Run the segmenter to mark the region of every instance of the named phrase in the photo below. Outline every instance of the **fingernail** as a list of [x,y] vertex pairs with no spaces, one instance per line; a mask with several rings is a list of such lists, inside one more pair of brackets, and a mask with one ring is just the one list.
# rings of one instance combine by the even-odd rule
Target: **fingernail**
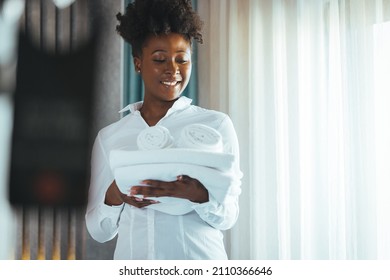
[[130,191],[130,195],[136,195],[137,193],[135,189],[131,188]]

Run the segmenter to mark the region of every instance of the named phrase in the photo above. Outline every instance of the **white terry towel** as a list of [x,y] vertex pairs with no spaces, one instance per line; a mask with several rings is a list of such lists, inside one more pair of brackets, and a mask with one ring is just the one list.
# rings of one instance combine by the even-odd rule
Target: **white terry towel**
[[150,127],[142,131],[137,138],[137,143],[139,147],[140,151],[115,150],[111,151],[109,156],[110,164],[112,170],[119,167],[130,165],[153,163],[173,162],[178,163],[190,163],[215,168],[222,171],[229,170],[232,166],[234,159],[234,155],[225,153],[222,153],[223,147],[221,134],[216,130],[203,124],[192,124],[187,126],[182,130],[180,138],[178,142],[178,148],[173,148],[173,140],[168,129],[162,126],[158,126]]
[[[226,201],[229,197],[239,195],[241,190],[239,187],[240,185],[240,178],[237,178],[232,172],[222,172],[215,169],[191,164],[162,163],[160,164],[146,164],[121,167],[115,169],[114,174],[119,189],[124,193],[129,193],[129,191],[132,186],[139,185],[141,181],[146,179],[166,181],[168,182],[176,180],[178,175],[187,175],[198,180],[206,187],[209,192],[218,202],[222,203]],[[155,199],[159,201],[161,199],[157,198]]]
[[193,206],[197,204],[186,199],[167,197],[160,197],[158,198],[150,198],[160,201],[160,203],[156,204],[152,204],[146,207],[152,209],[172,215],[183,215],[193,211]]
[[222,137],[220,133],[216,130],[208,126],[201,124],[192,124],[183,128],[181,132],[180,138],[177,145],[182,148],[190,148],[202,150],[206,151],[221,152],[223,151]]
[[139,149],[142,150],[152,150],[168,148],[172,147],[174,143],[173,139],[169,131],[166,127],[160,126],[153,126],[147,128],[140,132],[140,133],[137,138],[137,144]]
[[[148,179],[166,181],[175,181],[178,175],[187,175],[200,181],[217,201],[221,203],[240,193],[240,178],[236,178],[232,170],[235,155],[223,153],[222,137],[217,130],[202,124],[191,124],[183,129],[177,144],[178,148],[174,148],[174,141],[168,129],[162,126],[149,127],[141,132],[136,140],[140,151],[113,150],[109,153],[110,165],[112,169],[118,186],[121,191],[128,194],[132,186],[139,185],[142,180]],[[147,207],[173,215],[183,215],[193,210],[194,203],[186,199],[170,197],[149,198],[161,202]]]
[[232,168],[234,160],[234,155],[232,154],[223,153],[191,149],[179,148],[167,148],[169,149],[136,151],[116,150],[111,151],[109,158],[112,170],[121,167],[132,165],[144,164],[167,163],[169,162],[174,163],[182,163],[200,165],[207,167],[214,168],[221,171],[227,171]]

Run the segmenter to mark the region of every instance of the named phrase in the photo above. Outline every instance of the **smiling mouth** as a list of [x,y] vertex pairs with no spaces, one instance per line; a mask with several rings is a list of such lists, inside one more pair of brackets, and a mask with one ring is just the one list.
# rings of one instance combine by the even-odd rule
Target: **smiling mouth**
[[169,87],[173,87],[178,85],[182,82],[180,81],[168,81],[170,82],[166,81],[162,81],[164,82],[161,82],[164,86]]

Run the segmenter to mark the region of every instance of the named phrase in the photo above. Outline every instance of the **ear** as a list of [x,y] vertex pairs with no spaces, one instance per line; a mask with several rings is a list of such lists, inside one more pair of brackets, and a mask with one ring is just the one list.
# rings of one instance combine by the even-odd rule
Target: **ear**
[[141,59],[138,57],[134,57],[133,60],[135,68],[135,71],[138,73],[142,72],[141,71]]

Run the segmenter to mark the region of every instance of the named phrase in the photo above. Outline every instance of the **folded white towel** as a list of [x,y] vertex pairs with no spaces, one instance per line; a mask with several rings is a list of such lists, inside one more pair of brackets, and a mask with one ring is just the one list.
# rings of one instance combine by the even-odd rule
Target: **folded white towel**
[[146,199],[150,199],[158,201],[161,203],[156,204],[152,204],[146,207],[147,208],[156,210],[167,214],[174,215],[183,215],[188,213],[192,211],[194,205],[197,205],[197,203],[194,203],[186,199],[177,198],[171,197],[150,197]]
[[130,188],[133,186],[139,185],[141,181],[146,179],[166,181],[166,182],[175,181],[179,175],[187,175],[198,180],[206,187],[209,192],[218,202],[222,203],[226,201],[229,197],[239,195],[241,191],[240,186],[240,178],[231,172],[222,172],[215,169],[191,164],[160,163],[158,164],[146,164],[121,167],[115,169],[114,174],[119,189],[124,193],[129,193]]
[[111,150],[109,157],[111,169],[114,170],[117,168],[132,165],[162,163],[182,163],[199,165],[214,168],[223,171],[227,171],[231,169],[234,161],[234,155],[232,154],[223,153],[191,149],[173,148],[168,149],[136,151],[116,150]]
[[201,124],[192,124],[183,128],[181,132],[179,140],[177,146],[183,148],[190,148],[216,152],[223,152],[222,136],[218,131],[211,127]]
[[[222,203],[240,194],[240,178],[233,172],[234,154],[223,153],[222,137],[217,130],[202,124],[190,124],[183,129],[177,142],[177,148],[173,148],[174,141],[168,129],[162,126],[150,127],[144,130],[138,135],[137,142],[140,151],[114,150],[110,152],[109,158],[116,182],[121,192],[128,194],[132,186],[140,185],[141,181],[146,179],[159,180],[168,182],[177,180],[177,175],[187,175],[200,181],[217,201]],[[170,197],[148,197],[161,203],[153,204],[147,207],[172,215],[183,215],[193,210],[194,203],[186,199]]]
[[160,126],[153,126],[147,128],[140,132],[140,133],[137,138],[137,144],[139,149],[142,150],[152,150],[168,148],[172,147],[174,143],[173,139],[169,131],[166,127]]

